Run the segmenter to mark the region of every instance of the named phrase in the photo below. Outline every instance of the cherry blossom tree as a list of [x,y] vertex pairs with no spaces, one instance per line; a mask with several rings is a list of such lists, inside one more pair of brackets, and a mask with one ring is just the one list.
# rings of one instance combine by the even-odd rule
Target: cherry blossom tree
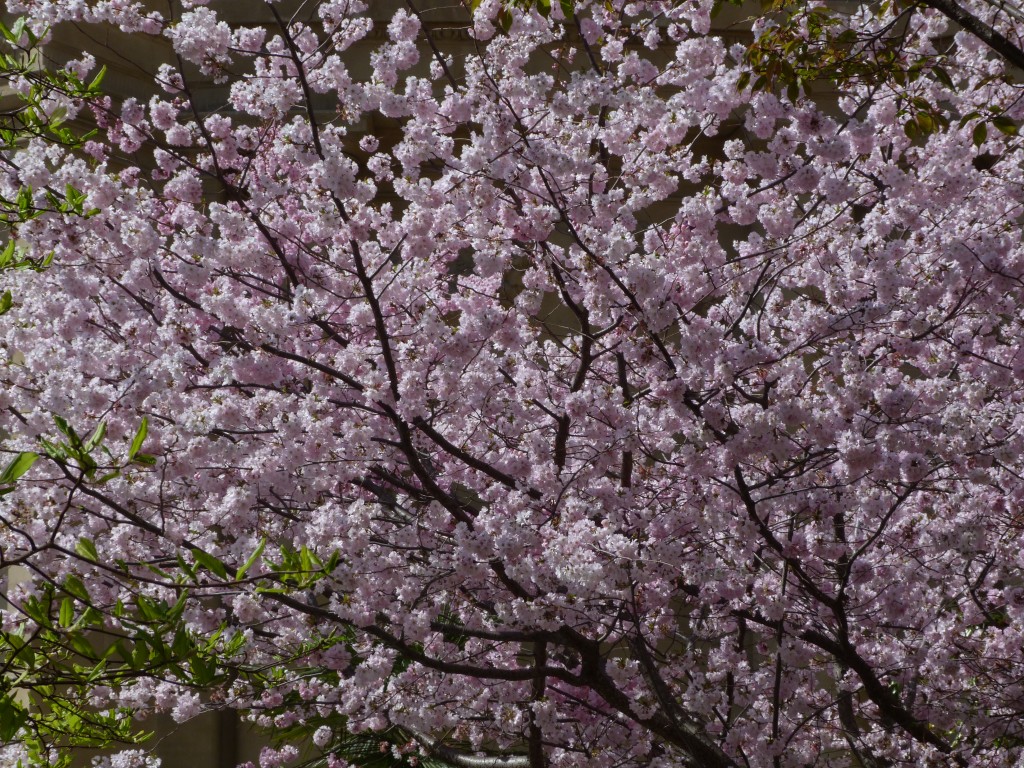
[[[63,23],[119,29],[172,47],[147,102],[53,87],[37,109],[98,127],[80,149],[34,135],[0,175],[0,196],[26,196],[32,214],[10,223],[23,257],[46,269],[3,272],[12,305],[2,321],[5,451],[0,518],[1,564],[22,572],[2,616],[6,692],[0,703],[10,761],[59,764],[71,744],[123,740],[152,711],[185,721],[208,709],[233,708],[284,737],[262,768],[308,759],[335,768],[368,733],[404,764],[427,760],[467,768],[586,766],[1010,766],[1024,758],[1024,272],[1020,57],[1024,18],[996,0],[865,4],[780,3],[752,20],[749,39],[713,31],[711,0],[471,2],[463,10],[468,39],[459,47],[418,0],[396,10],[379,36],[361,0],[265,4],[269,24],[230,24],[202,0],[184,0],[177,16],[119,1],[14,0],[37,36]],[[224,109],[203,111],[194,88],[200,78],[225,86]],[[125,766],[149,759],[137,749],[117,758]],[[87,79],[88,56],[68,70]]]

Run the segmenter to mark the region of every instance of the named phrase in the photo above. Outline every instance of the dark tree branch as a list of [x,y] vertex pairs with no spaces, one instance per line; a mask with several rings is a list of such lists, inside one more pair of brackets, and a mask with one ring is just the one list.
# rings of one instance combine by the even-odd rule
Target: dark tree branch
[[1019,69],[1024,70],[1024,51],[1008,38],[952,0],[921,0],[922,4],[940,12],[988,45],[995,52],[1008,62]]

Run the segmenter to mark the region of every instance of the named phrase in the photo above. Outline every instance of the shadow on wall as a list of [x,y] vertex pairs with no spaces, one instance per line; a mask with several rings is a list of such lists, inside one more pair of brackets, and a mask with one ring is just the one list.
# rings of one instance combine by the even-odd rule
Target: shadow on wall
[[[206,712],[182,724],[177,724],[167,715],[153,717],[142,725],[155,734],[150,740],[138,747],[144,751],[161,759],[161,768],[233,768],[248,761],[255,765],[259,765],[259,752],[269,742],[262,738],[233,711]],[[91,768],[94,758],[104,753],[98,751],[84,750],[74,760],[74,768]]]

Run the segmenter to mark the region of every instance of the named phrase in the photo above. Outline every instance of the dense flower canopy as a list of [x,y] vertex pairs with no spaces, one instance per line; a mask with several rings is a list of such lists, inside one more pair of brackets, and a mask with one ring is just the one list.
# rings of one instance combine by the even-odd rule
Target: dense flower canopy
[[[472,3],[458,51],[416,1],[398,9],[379,33],[360,0],[265,4],[266,23],[239,25],[197,0],[172,19],[127,1],[14,0],[38,35],[71,21],[163,40],[170,55],[149,65],[156,93],[149,102],[48,93],[39,108],[99,126],[79,151],[33,136],[0,174],[5,199],[30,188],[33,211],[14,227],[21,255],[47,267],[4,272],[14,304],[0,321],[4,396],[0,425],[12,463],[0,507],[2,563],[25,569],[3,615],[4,653],[31,672],[18,685],[52,701],[75,695],[112,723],[157,710],[183,721],[206,709],[232,706],[277,729],[305,728],[332,767],[342,733],[401,732],[404,752],[467,766],[1010,766],[1024,756],[1024,250],[1021,245],[1024,91],[989,39],[954,27],[945,13],[910,3],[788,7],[754,18],[752,36],[712,32],[711,1]],[[984,0],[957,6],[1012,47],[1024,32],[1024,20]],[[226,89],[223,109],[200,111],[192,83],[211,79]],[[0,702],[26,725],[10,736],[14,755],[34,722],[11,695]],[[264,768],[288,763],[297,749],[265,750]],[[84,196],[78,211],[54,205],[55,192]],[[20,652],[26,641],[50,644],[49,659]],[[87,79],[87,56],[69,67]]]

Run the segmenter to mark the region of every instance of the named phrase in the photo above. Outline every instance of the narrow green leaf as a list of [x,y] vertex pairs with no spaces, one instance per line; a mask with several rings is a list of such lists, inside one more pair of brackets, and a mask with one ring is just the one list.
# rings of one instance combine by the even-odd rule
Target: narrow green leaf
[[935,66],[932,70],[933,73],[938,80],[950,90],[955,90],[955,86],[948,72],[940,66]]
[[180,569],[184,574],[188,576],[191,581],[196,581],[196,573],[197,569],[195,566],[188,564],[179,552],[176,556],[177,562]]
[[106,421],[101,421],[92,434],[86,441],[84,445],[84,450],[87,452],[91,451],[102,442],[106,432]]
[[62,445],[55,444],[44,439],[40,439],[40,443],[46,455],[53,459],[60,461],[66,458],[67,454]]
[[13,239],[8,242],[6,246],[0,254],[0,268],[6,267],[11,262],[15,255],[15,249],[16,245]]
[[105,658],[103,658],[95,665],[86,678],[86,682],[90,683],[94,682],[100,678],[106,670],[107,663]]
[[54,413],[53,418],[58,430],[68,438],[72,447],[79,450],[83,448],[82,440],[76,431],[69,423],[66,419]]
[[228,577],[228,572],[224,563],[219,559],[197,548],[192,551],[193,556],[197,563],[222,579],[226,580]]
[[250,556],[237,571],[235,577],[236,580],[241,580],[245,574],[257,561],[263,552],[267,541],[266,537],[262,537],[254,552]]
[[136,599],[136,604],[139,614],[144,621],[149,622],[155,622],[163,619],[163,613],[155,602],[143,595],[139,595]]
[[87,86],[87,92],[94,92],[98,90],[107,72],[107,68],[105,64],[100,69],[97,74]]
[[2,296],[0,296],[0,315],[6,314],[9,311],[13,304],[13,297],[10,290],[4,292]]
[[66,596],[61,604],[59,614],[59,625],[62,627],[70,627],[74,621],[74,602],[72,598]]
[[73,431],[66,419],[54,413],[53,419],[59,431],[66,436],[70,436],[70,433]]
[[0,485],[6,485],[14,482],[25,474],[33,465],[39,457],[38,453],[30,452],[22,452],[12,461],[7,466],[0,475]]
[[59,107],[50,114],[49,121],[49,127],[52,129],[56,128],[66,121],[67,117],[67,109],[63,107]]
[[204,650],[207,652],[212,652],[215,648],[218,641],[226,629],[227,624],[221,624],[217,630],[208,638]]
[[144,668],[149,658],[149,649],[145,642],[137,640],[132,647],[132,653],[128,663],[133,669],[138,670]]
[[182,590],[174,605],[170,607],[167,615],[167,619],[170,623],[175,624],[179,621],[185,609],[188,604],[189,594],[187,590]]
[[128,455],[128,461],[133,461],[139,452],[148,433],[148,418],[144,417],[132,441]]
[[98,659],[98,655],[91,643],[86,637],[80,634],[73,634],[70,638],[70,642],[75,651],[83,657],[90,660],[94,660]]

